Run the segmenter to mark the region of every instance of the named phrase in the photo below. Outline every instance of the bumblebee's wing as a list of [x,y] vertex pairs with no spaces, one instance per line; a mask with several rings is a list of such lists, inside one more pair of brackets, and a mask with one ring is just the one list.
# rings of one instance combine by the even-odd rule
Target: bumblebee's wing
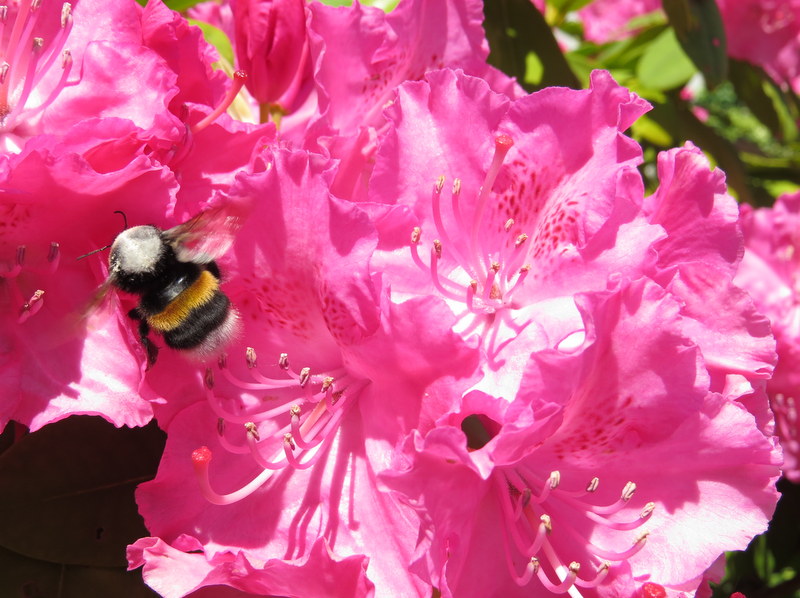
[[241,216],[234,211],[229,204],[207,209],[186,222],[163,232],[165,240],[174,248],[178,260],[184,262],[207,263],[216,259],[222,255],[230,248],[241,225]]
[[109,294],[113,287],[112,279],[109,277],[100,285],[89,303],[84,308],[79,317],[80,321],[85,321],[94,313],[100,309],[107,301]]

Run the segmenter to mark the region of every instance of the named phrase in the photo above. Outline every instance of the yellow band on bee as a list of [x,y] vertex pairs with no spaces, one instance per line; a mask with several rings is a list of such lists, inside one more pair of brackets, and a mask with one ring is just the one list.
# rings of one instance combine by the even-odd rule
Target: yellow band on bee
[[219,285],[218,279],[208,271],[204,270],[193,284],[180,293],[177,297],[170,302],[163,311],[147,318],[148,324],[154,329],[161,332],[173,330],[183,323],[193,309],[202,305],[211,300]]

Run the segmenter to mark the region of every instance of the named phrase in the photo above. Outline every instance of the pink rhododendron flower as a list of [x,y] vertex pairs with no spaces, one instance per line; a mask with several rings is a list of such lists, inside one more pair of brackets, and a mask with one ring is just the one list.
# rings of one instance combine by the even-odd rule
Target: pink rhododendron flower
[[[647,198],[636,167],[641,155],[637,144],[621,134],[648,106],[614,83],[606,73],[595,72],[590,90],[549,89],[515,101],[491,91],[484,82],[450,70],[430,73],[423,82],[404,84],[386,113],[389,123],[378,150],[369,195],[375,202],[358,204],[373,213],[381,237],[374,261],[391,285],[394,301],[435,294],[444,298],[459,320],[455,329],[467,339],[477,339],[484,354],[483,378],[465,398],[458,424],[470,414],[484,415],[519,432],[502,444],[516,465],[524,452],[556,440],[561,410],[552,398],[580,367],[565,366],[562,375],[549,375],[546,366],[531,372],[530,358],[549,352],[564,359],[585,359],[589,346],[605,347],[614,325],[601,326],[582,293],[600,293],[627,280],[639,280],[621,302],[640,317],[625,336],[653,321],[666,335],[661,353],[677,352],[662,365],[644,349],[620,352],[618,363],[595,366],[634,385],[637,375],[692,383],[660,394],[687,426],[696,425],[700,412],[713,434],[705,442],[713,448],[736,417],[749,422],[745,436],[762,448],[752,464],[754,476],[740,487],[730,475],[725,482],[731,493],[754,497],[744,526],[731,533],[698,542],[697,551],[669,570],[659,557],[692,526],[691,518],[707,508],[721,517],[727,507],[710,487],[685,515],[664,522],[663,546],[645,550],[634,558],[640,543],[621,545],[621,537],[586,523],[577,523],[579,546],[594,533],[608,541],[589,557],[573,557],[595,565],[580,583],[592,585],[596,573],[600,593],[630,592],[651,575],[677,591],[695,590],[703,573],[729,542],[740,548],[763,527],[777,496],[771,485],[778,469],[763,386],[776,360],[769,325],[732,281],[742,253],[737,204],[726,192],[723,173],[711,170],[702,153],[691,145],[666,152],[658,158],[659,190]],[[450,558],[421,557],[414,570],[458,596],[474,587],[476,596],[487,591],[467,573],[485,560],[464,536],[430,522],[431,551]],[[564,396],[632,398],[614,421],[608,410],[581,423],[582,408],[563,419],[584,432],[567,435],[577,448],[586,437],[584,467],[603,429],[627,428],[626,409],[658,388],[652,381],[636,391],[570,390]],[[520,583],[543,570],[533,564],[523,574],[524,560],[537,556],[549,572],[545,585],[563,582],[564,591],[578,578],[568,572],[571,556],[547,548],[537,522],[513,543],[523,553],[510,558]],[[392,487],[410,492],[424,521],[434,503],[444,522],[455,522],[482,507],[474,501],[455,513],[446,493],[436,496],[421,490],[423,480],[437,479],[443,472],[428,471]],[[547,488],[549,471],[539,469],[538,458],[519,474],[531,489]],[[507,507],[519,515],[526,491],[517,478]],[[664,483],[647,501],[671,505],[670,484]],[[408,460],[423,451],[423,436],[410,436],[406,446]],[[451,432],[448,451],[457,445],[469,456],[457,424]],[[607,582],[601,560],[618,562]],[[632,460],[645,440],[626,445]],[[459,493],[480,498],[486,492],[464,487]],[[477,465],[469,465],[483,482],[491,477]],[[488,528],[498,529],[497,517],[486,514]],[[521,414],[522,406],[535,400],[528,415]],[[497,425],[489,423],[488,438],[495,437]],[[719,468],[715,456],[702,467]],[[688,360],[681,374],[678,353]],[[497,466],[501,459],[494,454],[486,460]],[[634,346],[630,340],[619,340],[620,347]],[[420,252],[423,237],[431,249]],[[595,349],[607,358],[611,349]],[[427,438],[444,432],[438,426]],[[736,471],[733,460],[723,467]],[[450,417],[440,410],[440,423]],[[708,474],[697,471],[694,482]],[[500,558],[499,544],[490,548]]]
[[444,67],[460,68],[472,75],[484,77],[497,91],[515,96],[523,94],[521,88],[511,79],[486,63],[489,50],[483,29],[483,3],[479,0],[404,0],[388,15],[378,9],[354,3],[350,8],[332,7],[317,3],[310,4],[309,38],[319,105],[316,115],[302,132],[305,147],[317,151],[326,151],[343,162],[333,186],[334,193],[343,198],[363,198],[375,148],[376,129],[383,124],[382,111],[402,82],[419,79],[428,71]]
[[[659,160],[660,189],[645,200],[642,182],[635,166],[642,157],[638,145],[621,134],[648,106],[601,72],[593,74],[591,90],[548,89],[515,101],[490,91],[484,82],[448,70],[430,74],[425,82],[404,84],[387,114],[390,124],[378,152],[369,194],[374,203],[361,204],[374,212],[382,240],[375,260],[398,298],[430,294],[443,296],[459,318],[458,330],[464,337],[479,336],[487,358],[483,365],[486,388],[505,388],[511,398],[527,352],[577,340],[584,325],[572,298],[578,292],[605,289],[611,278],[650,276],[682,298],[685,314],[696,322],[695,339],[703,348],[718,391],[741,376],[753,382],[770,376],[775,350],[766,321],[756,313],[746,296],[730,283],[741,253],[736,201],[726,195],[723,174],[710,170],[701,152],[690,146],[662,154]],[[718,316],[722,305],[728,306],[725,319]],[[463,121],[470,122],[470,134],[464,134]]]
[[728,53],[733,57],[761,66],[776,82],[788,84],[796,93],[800,93],[800,14],[800,0],[717,0],[726,30]]
[[476,391],[466,395],[459,410],[444,416],[428,435],[414,433],[407,438],[402,455],[382,477],[389,486],[406,493],[424,521],[415,570],[442,590],[442,596],[530,596],[544,588],[559,594],[575,587],[582,596],[635,596],[642,582],[651,581],[674,591],[694,592],[708,566],[726,549],[744,549],[755,534],[765,529],[777,498],[775,484],[779,454],[770,438],[761,433],[754,417],[741,406],[712,391],[700,348],[682,332],[684,321],[679,303],[657,284],[641,281],[611,291],[578,297],[586,324],[585,343],[576,351],[544,350],[530,354],[521,391],[512,403]]
[[[77,81],[61,88],[38,120],[25,120],[27,111],[20,112],[10,135],[21,141],[17,153],[4,154],[0,174],[3,190],[0,199],[4,231],[0,244],[3,282],[0,291],[3,308],[2,361],[3,398],[0,413],[3,423],[12,418],[34,428],[73,413],[101,414],[117,425],[144,425],[152,415],[152,406],[142,398],[141,362],[135,353],[138,343],[127,319],[113,304],[84,318],[96,289],[106,275],[102,255],[77,263],[76,257],[109,244],[122,229],[124,221],[112,212],[122,210],[133,225],[148,222],[167,228],[188,219],[205,207],[213,194],[227,188],[237,169],[247,164],[257,140],[271,133],[271,128],[249,128],[222,117],[212,125],[217,115],[206,102],[218,101],[224,111],[224,76],[210,72],[208,47],[196,29],[191,29],[160,3],[152,3],[143,10],[133,4],[123,10],[116,4],[98,4],[88,0],[75,9],[69,34]],[[115,67],[136,75],[107,76]],[[57,109],[59,118],[51,123],[51,111]],[[219,153],[220,142],[227,144],[228,152]]]
[[746,205],[742,205],[746,251],[735,281],[750,293],[758,307],[770,318],[777,343],[779,360],[774,375],[767,385],[785,458],[784,473],[791,481],[800,482],[800,420],[795,402],[800,395],[800,299],[798,295],[798,282],[800,275],[800,192],[780,196],[772,208],[753,209]]
[[[454,317],[438,298],[421,298],[397,306],[389,303],[368,263],[377,239],[373,226],[357,206],[330,196],[331,164],[319,156],[271,148],[254,161],[252,174],[240,176],[231,195],[258,198],[252,214],[238,235],[227,270],[226,288],[244,323],[243,337],[219,368],[209,369],[194,396],[207,399],[170,415],[166,453],[156,479],[139,487],[136,501],[151,533],[169,544],[186,533],[202,544],[209,560],[228,552],[256,561],[305,559],[317,539],[323,539],[336,559],[363,554],[369,557],[367,576],[381,595],[424,595],[431,590],[397,563],[410,562],[417,537],[416,515],[379,490],[374,473],[385,466],[397,441],[412,429],[433,424],[426,412],[434,402],[452,406],[476,369],[477,352],[450,331]],[[174,370],[158,373],[160,362],[147,376],[174,376]],[[141,558],[150,563],[163,557],[154,553]],[[282,594],[281,585],[268,591]]]

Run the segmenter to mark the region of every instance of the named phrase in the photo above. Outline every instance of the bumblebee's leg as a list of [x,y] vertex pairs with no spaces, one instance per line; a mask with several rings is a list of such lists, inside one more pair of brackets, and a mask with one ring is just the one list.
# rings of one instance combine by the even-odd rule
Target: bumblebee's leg
[[146,370],[148,370],[155,364],[158,354],[159,349],[149,338],[150,328],[145,318],[140,314],[138,310],[134,308],[128,313],[129,317],[139,322],[139,337],[142,345],[146,352],[147,362]]

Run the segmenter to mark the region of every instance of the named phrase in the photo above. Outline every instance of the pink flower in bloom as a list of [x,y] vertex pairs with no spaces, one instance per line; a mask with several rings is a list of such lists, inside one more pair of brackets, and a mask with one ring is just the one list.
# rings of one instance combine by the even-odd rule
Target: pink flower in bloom
[[775,81],[789,85],[796,93],[800,93],[800,61],[797,57],[800,53],[800,0],[719,0],[718,4],[722,15],[727,38],[728,52],[732,57],[747,61],[762,67]]
[[[659,158],[660,190],[645,200],[642,182],[635,166],[642,157],[638,145],[621,134],[648,105],[616,84],[606,73],[595,72],[590,90],[581,91],[553,88],[514,101],[490,91],[484,82],[449,71],[429,74],[427,82],[405,84],[386,113],[391,123],[378,152],[368,195],[375,202],[360,204],[373,212],[382,238],[374,262],[383,272],[397,298],[433,294],[444,297],[460,320],[457,329],[464,337],[479,336],[486,356],[483,385],[488,389],[502,388],[512,398],[527,352],[578,339],[584,324],[572,297],[579,292],[605,289],[610,278],[650,276],[682,298],[685,313],[697,323],[694,335],[715,375],[714,391],[743,376],[743,384],[769,377],[775,353],[768,326],[731,282],[741,252],[736,201],[726,195],[722,173],[710,171],[702,153],[691,146],[667,152]],[[726,319],[715,316],[727,304]],[[461,123],[470,122],[468,135]]]
[[578,298],[586,323],[586,341],[577,351],[543,350],[530,355],[521,390],[512,403],[476,391],[465,395],[460,409],[442,417],[431,433],[410,435],[392,469],[381,475],[389,487],[404,492],[418,509],[423,525],[415,570],[441,589],[443,596],[529,596],[543,588],[559,594],[575,589],[583,596],[635,596],[645,581],[677,591],[694,592],[706,569],[724,549],[743,549],[755,534],[764,530],[774,507],[778,453],[747,410],[712,391],[700,349],[682,330],[685,322],[678,302],[653,282],[640,281],[609,292],[584,295]]
[[[252,174],[240,176],[231,196],[258,197],[254,210],[238,235],[228,267],[226,289],[244,322],[243,340],[231,347],[228,358],[199,381],[194,395],[208,398],[171,416],[164,457],[156,479],[139,487],[136,499],[151,534],[172,545],[184,534],[199,541],[211,563],[229,553],[252,562],[305,559],[321,537],[336,559],[368,555],[367,576],[381,596],[429,595],[430,589],[397,564],[410,562],[417,537],[416,515],[378,489],[375,472],[388,464],[390,452],[403,435],[418,427],[430,428],[432,421],[425,411],[438,401],[451,407],[476,369],[477,352],[450,331],[454,317],[438,298],[421,298],[396,306],[389,303],[368,263],[377,238],[368,217],[357,206],[332,197],[328,190],[333,175],[330,162],[304,152],[269,149],[254,161]],[[169,567],[167,554],[149,552],[131,562],[162,571]],[[282,594],[285,586],[274,586],[268,592]],[[292,595],[304,595],[300,586]]]
[[[731,283],[742,253],[737,204],[726,194],[723,174],[712,170],[700,151],[689,145],[662,154],[657,165],[661,187],[647,198],[635,165],[641,160],[638,145],[621,134],[648,106],[601,72],[594,73],[590,90],[550,89],[513,101],[494,93],[481,81],[450,70],[428,74],[426,81],[401,85],[396,101],[386,111],[390,126],[384,131],[369,187],[372,202],[359,204],[373,214],[381,235],[373,263],[390,283],[394,300],[441,295],[458,319],[456,330],[466,339],[478,339],[485,358],[481,364],[484,377],[464,399],[457,416],[440,411],[438,422],[451,422],[452,430],[411,435],[405,444],[408,477],[398,476],[392,487],[409,493],[425,522],[432,556],[420,558],[414,571],[457,596],[488,591],[469,574],[485,556],[470,543],[471,533],[459,534],[448,526],[484,508],[481,496],[492,495],[484,529],[507,530],[536,492],[536,503],[543,503],[553,482],[550,471],[566,472],[565,466],[582,445],[585,455],[575,459],[582,481],[573,479],[565,494],[554,493],[546,512],[555,528],[555,517],[548,509],[575,523],[574,532],[560,536],[565,548],[547,547],[549,523],[530,523],[530,529],[508,532],[510,588],[515,577],[524,586],[535,576],[566,591],[572,583],[592,587],[594,578],[605,596],[624,589],[629,593],[649,576],[675,589],[693,590],[705,570],[727,548],[741,548],[764,527],[776,495],[771,483],[778,471],[763,383],[773,372],[774,342],[766,321],[746,295]],[[675,452],[684,442],[682,434],[661,445],[679,421],[686,427],[682,433],[698,435],[701,421],[711,435],[703,441],[712,452],[687,475],[686,497],[696,496],[692,488],[719,467],[736,472],[736,461],[754,471],[741,486],[730,473],[723,487],[748,505],[743,527],[698,540],[694,551],[671,569],[659,558],[693,526],[692,517],[725,517],[725,500],[710,486],[673,518],[663,512],[652,521],[662,532],[655,548],[616,534],[644,523],[634,517],[619,528],[622,514],[607,519],[564,515],[561,499],[574,507],[575,486],[598,476],[605,457],[593,449],[602,438],[619,437],[620,450],[649,464],[663,459],[654,455]],[[415,467],[430,460],[448,469],[450,453],[444,459],[426,454],[427,441],[449,433],[447,452],[459,447],[480,488],[465,486],[456,494],[476,497],[462,508],[452,505],[452,492],[421,480],[448,479],[450,474]],[[623,473],[609,473],[619,493],[628,481],[654,490],[635,508],[625,500],[610,508],[593,493],[581,498],[578,513],[613,514],[625,510],[631,516],[651,501],[672,514],[674,480],[657,483],[644,473],[622,480]],[[498,446],[510,452],[505,462],[494,452],[479,466],[466,448],[460,424],[472,415],[487,417],[485,441],[496,436]],[[635,421],[639,400],[650,406],[663,401],[674,409],[675,426],[644,432],[646,424]],[[737,440],[759,448],[737,452],[732,462],[719,463],[715,446],[727,434],[732,419],[749,422]],[[620,333],[612,322],[623,318],[596,294],[622,287],[620,303],[637,316]],[[574,371],[605,372],[620,382],[613,390],[587,372],[587,383],[598,387],[563,387],[576,382]],[[520,461],[533,447],[561,445],[550,466],[543,453],[528,461]],[[650,333],[666,335],[634,344],[647,322],[659,323]],[[549,366],[532,370],[529,364],[534,356],[557,355]],[[566,407],[582,397],[603,405],[602,415],[590,407]],[[489,474],[491,467],[506,462],[516,473],[504,472],[500,482]],[[502,533],[486,545],[501,559]],[[570,559],[583,563],[583,576],[569,574]],[[516,430],[500,441],[499,429]],[[602,560],[617,563],[606,574]],[[675,355],[660,363],[658,355]]]
[[304,146],[315,151],[326,151],[342,162],[331,190],[341,198],[363,198],[375,148],[376,130],[384,124],[382,111],[402,82],[421,79],[426,72],[444,67],[459,68],[472,75],[484,77],[496,91],[515,96],[523,91],[512,79],[487,64],[489,50],[483,29],[483,3],[479,0],[404,0],[388,15],[378,9],[354,3],[350,8],[326,6],[320,3],[310,4],[309,39],[319,106],[309,125],[301,130]]
[[[0,206],[3,234],[0,240],[0,301],[3,307],[0,334],[0,376],[4,390],[0,410],[2,424],[13,418],[35,429],[73,413],[101,414],[117,425],[143,425],[152,415],[152,406],[140,395],[159,400],[143,383],[139,343],[125,313],[114,303],[84,319],[94,292],[106,275],[102,254],[76,263],[76,257],[109,244],[124,225],[115,210],[123,211],[132,225],[147,222],[168,228],[200,212],[213,194],[227,188],[237,169],[248,163],[255,141],[272,131],[232,124],[223,116],[224,127],[212,122],[218,116],[208,103],[218,101],[224,111],[224,76],[210,72],[208,48],[199,33],[158,2],[145,8],[84,0],[65,22],[73,27],[54,39],[69,42],[76,67],[62,87],[49,88],[50,69],[37,79],[29,98],[46,91],[49,103],[38,117],[25,108],[16,111],[5,134],[19,151],[2,156]],[[54,5],[47,1],[36,8],[28,3],[31,18],[13,24],[27,35]],[[220,155],[221,139],[229,150]]]
[[758,307],[769,317],[777,342],[779,360],[774,375],[767,385],[785,458],[784,473],[791,481],[800,482],[800,422],[796,402],[800,395],[800,286],[800,193],[781,195],[772,208],[753,209],[746,205],[742,206],[746,251],[735,281],[749,292]]

